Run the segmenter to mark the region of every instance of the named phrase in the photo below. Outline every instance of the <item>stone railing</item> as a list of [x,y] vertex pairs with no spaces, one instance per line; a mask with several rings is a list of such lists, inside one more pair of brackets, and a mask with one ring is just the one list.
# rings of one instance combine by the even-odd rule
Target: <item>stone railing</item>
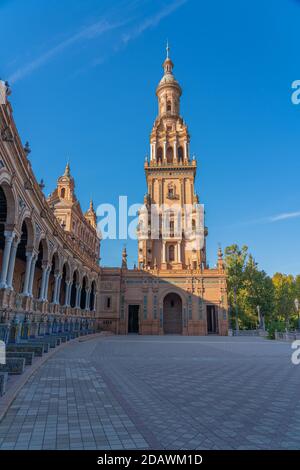
[[300,332],[299,330],[297,331],[293,331],[279,332],[275,331],[275,340],[288,341],[300,340]]
[[266,337],[268,336],[268,332],[262,329],[253,329],[251,330],[229,330],[228,335],[231,336],[249,336],[247,337],[254,336]]

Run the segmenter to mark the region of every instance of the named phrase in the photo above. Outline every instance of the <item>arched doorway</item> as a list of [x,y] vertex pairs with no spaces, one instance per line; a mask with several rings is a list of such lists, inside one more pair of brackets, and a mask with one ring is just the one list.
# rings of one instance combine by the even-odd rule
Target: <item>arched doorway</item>
[[165,334],[182,334],[182,302],[181,298],[178,294],[174,293],[170,293],[165,296],[163,304],[163,328]]
[[90,303],[89,308],[92,312],[94,310],[95,304],[95,294],[96,290],[95,285],[95,281],[92,281],[90,296]]
[[73,279],[71,289],[70,305],[72,309],[76,307],[77,293],[77,285],[79,282],[79,274],[77,270],[75,270],[73,274]]
[[87,279],[85,275],[82,282],[81,296],[80,301],[80,307],[83,311],[86,307],[87,289]]

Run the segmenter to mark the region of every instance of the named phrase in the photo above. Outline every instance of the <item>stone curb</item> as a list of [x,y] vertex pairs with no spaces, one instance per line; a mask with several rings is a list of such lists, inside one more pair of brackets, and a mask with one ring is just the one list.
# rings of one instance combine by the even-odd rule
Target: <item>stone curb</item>
[[63,343],[34,361],[34,364],[26,370],[23,374],[18,377],[14,383],[4,395],[4,396],[0,398],[0,424],[3,419],[12,403],[20,391],[30,378],[45,362],[70,344],[73,344],[77,342],[83,342],[97,338],[101,338],[106,337],[100,333],[95,333],[97,334],[88,335],[77,338]]

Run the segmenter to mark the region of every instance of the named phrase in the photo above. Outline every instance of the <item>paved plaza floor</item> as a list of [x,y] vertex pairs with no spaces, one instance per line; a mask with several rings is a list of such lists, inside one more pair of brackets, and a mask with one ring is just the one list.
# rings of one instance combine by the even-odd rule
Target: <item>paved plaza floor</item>
[[300,449],[300,367],[291,363],[291,345],[257,338],[153,336],[103,337],[80,343],[71,343],[48,360],[29,380],[10,407],[0,426],[0,449],[225,449]]

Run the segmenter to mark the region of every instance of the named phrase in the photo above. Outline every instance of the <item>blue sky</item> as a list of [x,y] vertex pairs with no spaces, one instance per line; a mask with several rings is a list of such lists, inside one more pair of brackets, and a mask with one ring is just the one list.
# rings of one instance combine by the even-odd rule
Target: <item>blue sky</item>
[[[191,151],[198,159],[197,190],[206,209],[206,223],[209,229],[208,257],[211,267],[215,263],[218,244],[247,244],[261,267],[271,274],[277,271],[296,274],[300,272],[300,158],[299,147],[300,125],[300,107],[291,103],[291,83],[300,78],[299,36],[300,2],[296,0],[209,1],[193,0],[51,0],[0,0],[0,77],[11,81],[13,92],[11,97],[16,121],[22,140],[29,140],[32,150],[30,157],[37,179],[44,178],[48,195],[69,158],[76,183],[76,193],[85,211],[92,195],[96,205],[103,202],[116,204],[119,195],[128,195],[129,203],[142,202],[146,189],[143,165],[145,155],[149,153],[149,136],[157,109],[155,89],[161,76],[167,37],[171,46],[171,56],[175,64],[174,72],[183,89],[181,111],[191,133]],[[103,265],[120,265],[124,241],[103,241],[101,255]],[[136,241],[127,241],[130,265],[138,259]]]

